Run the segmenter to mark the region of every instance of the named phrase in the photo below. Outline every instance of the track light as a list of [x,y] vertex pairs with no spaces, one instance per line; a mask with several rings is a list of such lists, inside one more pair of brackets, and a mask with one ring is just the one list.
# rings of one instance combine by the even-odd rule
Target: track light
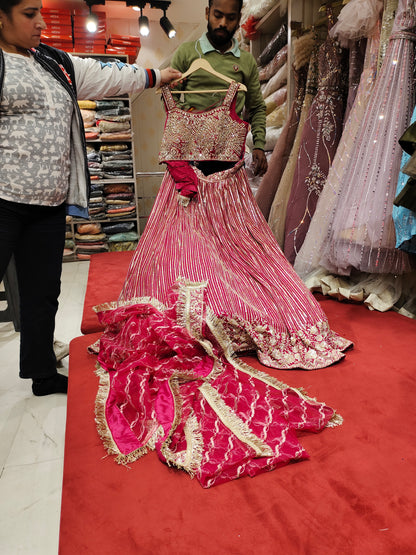
[[[160,26],[169,38],[172,38],[176,36],[176,30],[165,14],[171,3],[171,0],[119,0],[125,2],[126,6],[130,6],[136,9],[140,10],[140,16],[138,20],[140,36],[149,36],[149,18],[143,15],[143,10],[148,3],[152,9],[163,10],[163,15],[160,19]],[[105,3],[105,0],[84,0],[87,4],[96,3]]]
[[142,12],[142,8],[140,8],[140,16],[138,20],[139,26],[139,31],[141,36],[148,36],[150,31],[149,28],[149,22],[148,17],[144,16]]
[[91,8],[91,6],[89,6],[89,10],[90,12],[88,18],[87,16],[86,25],[87,30],[91,33],[95,33],[97,31],[98,27],[98,18],[96,14],[92,13]]
[[164,8],[164,14],[161,18],[160,20],[160,24],[162,28],[166,34],[170,39],[175,37],[176,33],[176,31],[173,26],[169,19],[168,19],[166,15],[166,11]]

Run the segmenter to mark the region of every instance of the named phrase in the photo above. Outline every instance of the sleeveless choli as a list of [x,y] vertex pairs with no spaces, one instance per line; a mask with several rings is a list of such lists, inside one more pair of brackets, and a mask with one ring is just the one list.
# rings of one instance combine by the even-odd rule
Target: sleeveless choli
[[[98,356],[100,383],[96,404],[96,419],[98,430],[109,453],[116,455],[117,462],[130,463],[154,449],[162,461],[185,470],[206,487],[247,475],[251,476],[308,456],[296,438],[296,431],[318,431],[341,422],[333,409],[308,397],[301,391],[287,386],[265,373],[255,370],[237,358],[237,353],[256,350],[261,363],[273,367],[315,369],[330,365],[344,356],[343,351],[352,344],[331,330],[323,311],[284,257],[254,200],[242,161],[238,161],[232,168],[206,176],[196,167],[189,165],[197,179],[197,192],[186,205],[180,202],[174,179],[167,170],[146,227],[133,257],[119,301],[96,308],[101,322],[105,325]],[[186,113],[178,111],[176,117],[188,118]],[[165,137],[165,146],[173,137]],[[165,133],[173,132],[167,125]]]
[[236,162],[242,158],[248,129],[248,123],[240,119],[235,112],[235,102],[239,84],[232,81],[221,105],[210,110],[202,112],[196,111],[185,111],[178,107],[168,86],[161,88],[167,111],[166,123],[159,155],[159,162],[183,160],[194,161],[223,161]]

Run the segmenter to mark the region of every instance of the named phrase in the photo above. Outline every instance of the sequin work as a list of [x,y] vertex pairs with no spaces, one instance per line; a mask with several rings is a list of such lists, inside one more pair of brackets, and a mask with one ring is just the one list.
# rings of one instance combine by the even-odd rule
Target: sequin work
[[321,192],[324,185],[341,136],[343,119],[348,89],[348,52],[340,47],[337,41],[329,36],[319,49],[318,57],[319,61],[319,70],[318,91],[312,102],[302,134],[298,159],[288,202],[285,225],[284,252],[289,261],[293,264],[305,238]]
[[400,0],[388,48],[354,142],[349,153],[349,162],[343,177],[336,208],[333,214],[333,225],[319,263],[329,271],[342,275],[350,275],[353,269],[368,273],[397,275],[412,271],[415,262],[405,253],[395,248],[395,233],[392,215],[393,202],[396,191],[402,154],[398,140],[409,124],[414,104],[414,46],[416,38],[416,9],[413,0]]
[[239,86],[237,82],[232,82],[220,106],[204,112],[194,111],[184,111],[177,106],[169,87],[163,87],[162,92],[167,111],[166,123],[159,156],[159,162],[182,160],[197,161],[216,160],[221,161],[236,162],[243,156],[246,135],[248,130],[248,123],[242,120],[236,115],[234,107],[235,99]]

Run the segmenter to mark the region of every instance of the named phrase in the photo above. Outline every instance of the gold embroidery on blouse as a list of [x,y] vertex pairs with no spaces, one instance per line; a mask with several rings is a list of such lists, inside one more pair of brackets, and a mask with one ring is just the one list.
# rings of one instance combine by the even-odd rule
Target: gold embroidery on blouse
[[212,160],[236,162],[242,157],[248,125],[244,120],[233,118],[230,112],[230,108],[239,86],[237,82],[232,82],[221,105],[212,109],[202,112],[183,110],[176,105],[168,86],[161,87],[167,110],[166,122],[159,155],[159,162],[180,160],[197,161]]

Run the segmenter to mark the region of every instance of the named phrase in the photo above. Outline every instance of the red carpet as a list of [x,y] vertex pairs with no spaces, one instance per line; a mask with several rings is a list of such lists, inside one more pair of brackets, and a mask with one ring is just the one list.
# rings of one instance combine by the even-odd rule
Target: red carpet
[[87,287],[86,292],[81,325],[81,332],[84,334],[92,333],[103,330],[96,314],[93,310],[93,307],[99,304],[117,300],[123,286],[125,277],[134,251],[124,251],[122,252],[114,252],[98,253],[91,255]]
[[[302,386],[311,395],[337,409],[344,418],[344,424],[340,427],[302,436],[301,441],[310,454],[310,459],[253,478],[246,478],[205,490],[184,472],[164,466],[153,453],[132,464],[130,468],[117,465],[105,452],[96,430],[94,419],[94,403],[98,380],[94,374],[95,357],[86,354],[86,348],[99,334],[81,337],[72,341],[70,351],[69,386],[60,540],[60,555],[89,554],[213,554],[284,554],[415,554],[416,490],[416,438],[416,366],[414,353],[416,322],[393,313],[374,313],[360,305],[344,304],[323,297],[321,301],[334,330],[355,342],[355,348],[347,353],[345,360],[329,368],[312,372],[265,370],[292,386]],[[245,360],[259,367],[253,358]]]

